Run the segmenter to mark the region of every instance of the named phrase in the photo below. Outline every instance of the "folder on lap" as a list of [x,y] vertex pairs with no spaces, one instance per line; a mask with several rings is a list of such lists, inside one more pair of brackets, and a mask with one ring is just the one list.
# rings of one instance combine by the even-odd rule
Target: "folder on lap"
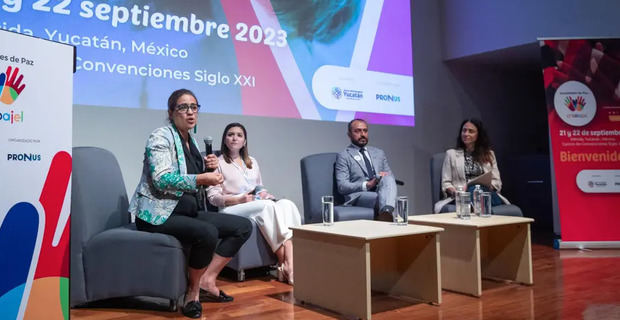
[[486,187],[491,187],[492,178],[492,174],[490,170],[489,172],[486,172],[481,175],[474,178],[469,181],[468,181],[467,185],[469,188],[469,186],[478,184],[488,186]]

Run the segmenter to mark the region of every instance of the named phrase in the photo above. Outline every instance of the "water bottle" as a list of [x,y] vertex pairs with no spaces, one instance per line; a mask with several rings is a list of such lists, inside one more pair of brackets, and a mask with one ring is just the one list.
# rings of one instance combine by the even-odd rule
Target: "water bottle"
[[481,188],[481,187],[478,183],[477,185],[476,183],[475,188],[473,191],[473,199],[474,213],[479,216],[481,211],[480,208],[480,197],[483,191]]

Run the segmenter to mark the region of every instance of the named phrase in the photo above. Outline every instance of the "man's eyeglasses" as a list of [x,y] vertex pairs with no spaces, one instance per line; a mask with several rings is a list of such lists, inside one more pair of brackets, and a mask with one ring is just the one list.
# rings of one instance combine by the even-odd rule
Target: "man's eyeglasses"
[[187,113],[190,108],[195,114],[199,110],[201,106],[199,104],[195,104],[191,103],[193,104],[181,104],[176,106],[176,111],[178,111],[180,113]]

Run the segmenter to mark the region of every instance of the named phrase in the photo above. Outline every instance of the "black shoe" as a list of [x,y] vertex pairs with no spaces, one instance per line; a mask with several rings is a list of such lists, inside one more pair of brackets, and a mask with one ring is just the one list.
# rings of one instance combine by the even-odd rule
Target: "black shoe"
[[234,300],[235,299],[231,296],[227,295],[224,291],[220,290],[218,296],[216,296],[201,288],[200,290],[199,299],[202,302],[230,302]]
[[391,222],[393,221],[393,217],[391,213],[383,212],[381,212],[377,215],[376,220],[381,221]]
[[193,301],[187,302],[182,308],[182,314],[187,317],[192,318],[200,318],[202,313],[202,307],[199,301]]
[[391,205],[387,205],[382,208],[381,207],[380,213],[386,213],[391,215],[393,212],[394,211],[394,207],[390,206]]
[[387,205],[383,207],[382,207],[376,217],[376,220],[381,221],[393,222],[393,214],[394,208],[391,206]]

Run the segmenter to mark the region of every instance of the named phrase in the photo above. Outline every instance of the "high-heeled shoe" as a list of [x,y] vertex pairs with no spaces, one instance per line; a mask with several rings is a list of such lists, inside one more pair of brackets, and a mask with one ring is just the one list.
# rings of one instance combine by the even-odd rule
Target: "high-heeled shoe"
[[294,281],[293,272],[288,273],[283,269],[284,278],[287,280],[288,284],[293,285],[294,285]]
[[287,273],[283,266],[281,265],[277,267],[277,275],[278,281],[290,284],[291,285],[295,284],[294,283],[293,277],[293,273]]
[[277,275],[277,280],[280,282],[285,282],[283,267],[280,264],[277,268],[276,277]]

